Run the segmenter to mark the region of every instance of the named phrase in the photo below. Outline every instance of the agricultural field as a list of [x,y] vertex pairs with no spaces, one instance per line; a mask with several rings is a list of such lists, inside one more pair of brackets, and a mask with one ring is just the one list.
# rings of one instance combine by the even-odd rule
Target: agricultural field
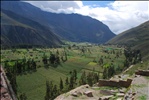
[[[88,45],[82,44],[80,45],[75,45],[67,46],[60,48],[42,48],[22,49],[1,50],[1,64],[6,70],[7,68],[6,63],[7,61],[8,65],[13,66],[14,65],[16,61],[21,61],[25,59],[25,61],[29,61],[27,60],[32,59],[35,61],[37,67],[35,71],[26,71],[19,74],[18,73],[16,78],[17,88],[17,94],[18,96],[23,93],[27,96],[27,100],[43,100],[46,93],[46,81],[52,81],[54,85],[55,83],[56,85],[59,90],[60,78],[63,80],[64,86],[65,88],[65,80],[67,77],[70,78],[70,72],[74,70],[76,70],[77,74],[77,78],[75,87],[79,86],[79,81],[83,72],[85,71],[86,73],[90,72],[99,73],[99,78],[103,78],[103,74],[104,70],[105,67],[114,66],[114,71],[116,72],[112,75],[122,72],[124,68],[124,60],[125,62],[124,50],[123,48],[119,48],[115,46],[107,46],[99,45],[101,46],[93,45]],[[48,60],[48,64],[44,64],[43,59],[45,57],[49,59],[49,58],[51,54],[56,54],[60,57],[59,58],[63,57],[67,57],[67,61],[62,61],[62,59],[60,59],[60,63],[55,65],[50,64]]]

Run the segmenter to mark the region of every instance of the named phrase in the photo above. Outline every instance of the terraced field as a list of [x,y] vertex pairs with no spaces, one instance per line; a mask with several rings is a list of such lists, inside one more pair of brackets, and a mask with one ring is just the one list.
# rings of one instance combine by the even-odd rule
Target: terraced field
[[[46,80],[53,81],[53,84],[57,84],[58,88],[59,88],[60,77],[65,82],[66,77],[70,77],[70,71],[74,70],[74,68],[77,72],[77,76],[78,78],[77,80],[78,82],[83,71],[90,72],[90,71],[99,72],[100,74],[100,78],[102,78],[103,67],[107,64],[113,63],[115,68],[115,70],[120,67],[123,68],[123,63],[125,59],[124,55],[122,53],[117,59],[116,57],[116,52],[120,52],[120,51],[124,52],[122,48],[102,46],[84,46],[86,52],[82,53],[80,48],[84,47],[82,46],[78,46],[80,47],[74,46],[76,47],[71,47],[71,49],[67,47],[63,48],[50,48],[42,49],[38,48],[28,49],[17,49],[13,51],[14,50],[1,50],[1,59],[2,63],[0,63],[4,66],[3,62],[8,61],[12,64],[14,62],[9,60],[15,60],[26,58],[24,59],[33,59],[36,61],[37,67],[37,71],[31,71],[17,76],[17,85],[18,95],[22,93],[26,94],[28,100],[43,100],[46,92]],[[62,57],[64,49],[66,51],[68,60],[65,62],[61,62],[61,64],[55,67],[48,65],[48,68],[45,68],[43,63],[42,60],[43,55],[45,55],[49,58],[51,52],[55,54],[58,50],[60,57],[61,55]],[[102,57],[103,59],[103,64],[99,64],[98,60]],[[104,52],[104,50],[108,50],[108,53]],[[111,53],[114,51],[115,53]],[[79,84],[75,85],[78,86]]]

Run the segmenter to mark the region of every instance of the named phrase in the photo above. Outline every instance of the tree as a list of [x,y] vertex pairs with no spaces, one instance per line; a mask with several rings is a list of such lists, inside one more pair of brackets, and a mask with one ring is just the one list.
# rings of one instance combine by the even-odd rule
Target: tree
[[53,54],[51,54],[49,60],[51,64],[55,64],[54,63],[56,59],[55,55]]
[[15,93],[16,95],[17,93],[17,88],[16,75],[12,73],[11,72],[10,83],[12,86],[13,90]]
[[59,51],[57,49],[56,53],[57,57],[59,55]]
[[107,72],[107,68],[105,67],[104,66],[103,75],[103,79],[106,79],[108,74]]
[[61,92],[64,87],[63,86],[63,82],[61,78],[60,79],[60,90]]
[[99,80],[99,73],[97,74],[98,73],[94,73],[94,83],[98,82]]
[[53,95],[52,99],[53,99],[59,94],[57,89],[57,85],[54,85],[53,89],[52,92],[53,90]]
[[56,64],[60,64],[60,60],[58,54],[55,58],[55,62]]
[[27,100],[27,97],[25,93],[21,94],[20,94],[19,98],[21,99],[18,100]]
[[70,78],[69,89],[72,89],[74,86],[74,79],[72,74]]
[[87,76],[87,82],[91,87],[93,84],[93,78],[92,73],[89,72]]
[[73,75],[75,82],[77,78],[77,72],[75,68],[73,71]]
[[43,61],[44,64],[47,64],[48,63],[47,58],[47,56],[44,56],[42,61]]
[[25,56],[22,61],[22,66],[23,68],[22,69],[24,73],[26,69],[25,70],[26,65],[26,61]]
[[49,94],[50,90],[49,81],[46,81],[46,93],[45,100],[49,100],[50,98],[50,92]]
[[84,71],[81,76],[79,83],[81,85],[87,84],[86,83],[86,72]]
[[65,85],[68,85],[69,84],[68,77],[67,77],[65,81]]
[[37,66],[35,61],[32,59],[32,65],[31,63],[32,67],[32,70],[36,70]]
[[115,71],[113,63],[108,67],[108,78],[114,75]]
[[102,56],[99,60],[99,64],[103,64],[103,61]]
[[27,62],[27,69],[29,72],[30,68],[30,63],[31,65],[30,60],[30,58]]

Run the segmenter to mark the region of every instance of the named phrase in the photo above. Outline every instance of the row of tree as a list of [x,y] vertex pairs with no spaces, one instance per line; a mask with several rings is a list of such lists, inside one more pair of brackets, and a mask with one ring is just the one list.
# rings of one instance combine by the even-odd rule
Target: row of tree
[[[86,73],[85,71],[83,72],[80,79],[78,80],[80,81],[77,81],[78,77],[77,79],[77,72],[75,69],[72,71],[70,71],[70,76],[69,78],[67,77],[66,76],[65,83],[63,82],[62,78],[60,78],[59,87],[58,89],[56,84],[55,86],[52,81],[48,82],[50,81],[46,81],[46,91],[45,100],[52,100],[60,94],[64,92],[66,92],[74,88],[78,85],[90,84],[89,85],[91,86],[96,83],[98,82],[99,78],[99,73],[93,71],[91,72]],[[79,82],[79,84],[76,83]]]
[[126,49],[125,48],[124,53],[126,59],[124,63],[125,68],[126,67],[129,67],[130,65],[138,63],[142,61],[142,58],[140,50],[136,50]]
[[6,71],[9,71],[10,73],[10,70],[14,70],[12,72],[17,75],[21,74],[28,71],[36,71],[37,67],[36,63],[33,59],[31,60],[32,59],[27,60],[24,58],[25,59],[12,61],[5,62],[5,66],[4,64]]
[[109,64],[106,64],[103,68],[103,79],[106,79],[111,77],[116,73],[113,63]]
[[79,84],[82,85],[89,84],[91,86],[96,83],[98,82],[99,78],[99,73],[94,72],[94,71],[86,73],[85,71],[84,71],[81,76],[80,81],[79,79]]
[[53,85],[53,82],[52,81],[48,82],[50,81],[46,81],[46,91],[45,100],[53,100],[54,98],[60,94],[59,89],[58,91],[57,85]]
[[[26,61],[26,59],[22,59],[24,60],[18,60],[5,62],[5,69],[6,75],[9,80],[14,92],[15,92],[16,96],[18,94],[17,91],[17,86],[18,88],[17,84],[17,80],[16,79],[17,75],[21,74],[25,72],[31,71],[32,70],[36,70],[36,64],[34,60],[33,59],[31,60]],[[27,98],[25,94],[26,93],[22,93],[22,95],[21,93],[19,97],[18,95],[18,100],[26,100]]]
[[60,78],[59,87],[58,89],[57,85],[54,85],[52,81],[48,82],[50,81],[46,81],[46,91],[45,100],[52,100],[61,93],[66,92],[70,90],[75,87],[75,85],[77,78],[77,72],[75,69],[72,71],[70,71],[70,78],[66,77],[65,81],[65,85],[64,83],[62,79],[63,78]]
[[60,57],[59,52],[57,50],[56,54],[51,53],[49,59],[45,54],[42,59],[42,60],[44,64],[45,65],[49,64],[54,65],[58,65],[62,62],[68,61],[67,60],[67,53],[65,52],[63,56]]

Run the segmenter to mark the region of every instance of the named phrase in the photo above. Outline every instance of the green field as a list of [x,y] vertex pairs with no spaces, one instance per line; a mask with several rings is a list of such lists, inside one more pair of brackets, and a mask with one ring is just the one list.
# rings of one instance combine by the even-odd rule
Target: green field
[[[75,46],[70,48],[67,47],[63,48],[48,48],[42,49],[38,48],[28,49],[15,49],[13,53],[12,51],[14,50],[1,50],[1,64],[4,66],[3,62],[13,60],[23,59],[23,58],[27,59],[32,58],[36,61],[37,65],[37,71],[33,71],[21,74],[17,76],[17,85],[18,95],[22,93],[25,93],[27,97],[27,100],[44,100],[44,98],[46,91],[46,80],[53,81],[53,84],[57,84],[57,85],[59,89],[59,85],[60,79],[61,77],[64,83],[66,78],[66,77],[70,77],[70,71],[74,70],[75,68],[77,71],[77,77],[78,77],[77,81],[78,81],[83,71],[89,72],[94,70],[95,72],[99,72],[100,74],[100,78],[102,78],[103,67],[104,67],[108,64],[109,64],[113,63],[114,65],[115,70],[118,68],[123,68],[123,63],[125,59],[125,57],[123,54],[119,55],[119,58],[116,58],[116,53],[122,51],[120,52],[124,52],[122,48],[118,48],[114,46],[109,46],[111,47],[105,46],[84,46],[84,47],[86,51],[85,53],[82,53],[80,49],[83,46]],[[55,53],[56,53],[58,49],[59,53],[59,56],[62,56],[64,50],[66,51],[68,59],[66,62],[61,62],[61,64],[55,67],[53,67],[49,65],[48,68],[45,68],[43,62],[42,63],[42,58],[45,54],[48,57],[50,57],[50,52]],[[101,57],[103,57],[103,64],[99,64],[98,62]],[[109,53],[104,52],[106,49]],[[113,55],[113,49],[115,53]]]

